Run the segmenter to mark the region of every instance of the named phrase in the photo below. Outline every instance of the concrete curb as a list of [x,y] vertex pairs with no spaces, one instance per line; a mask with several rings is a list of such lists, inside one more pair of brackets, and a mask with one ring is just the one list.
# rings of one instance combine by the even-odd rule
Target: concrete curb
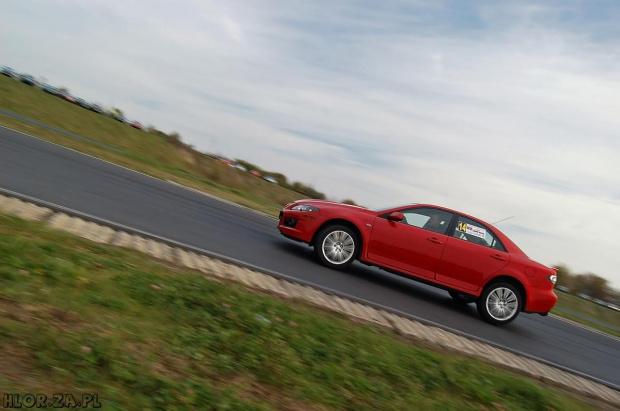
[[23,219],[43,221],[53,228],[65,231],[95,242],[134,249],[160,259],[222,279],[237,282],[252,288],[293,300],[297,300],[339,313],[351,319],[391,329],[401,336],[448,350],[484,360],[502,367],[604,402],[612,406],[620,406],[620,387],[546,361],[414,316],[333,290],[299,280],[281,273],[274,272],[234,259],[95,217],[0,188],[0,211]]

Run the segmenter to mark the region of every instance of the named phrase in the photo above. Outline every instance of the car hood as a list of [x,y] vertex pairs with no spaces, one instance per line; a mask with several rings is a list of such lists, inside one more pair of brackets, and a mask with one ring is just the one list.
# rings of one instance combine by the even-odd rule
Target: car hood
[[364,207],[355,205],[351,205],[333,201],[316,199],[304,199],[302,200],[298,200],[290,204],[289,207],[302,204],[315,206],[323,211],[331,210],[329,211],[341,210],[350,212],[357,211],[375,215],[379,214],[377,212]]
[[304,204],[317,206],[321,205],[338,206],[361,209],[362,210],[367,210],[367,208],[359,206],[346,204],[338,202],[326,200],[316,199],[303,199],[301,200],[297,200],[293,203],[298,204]]

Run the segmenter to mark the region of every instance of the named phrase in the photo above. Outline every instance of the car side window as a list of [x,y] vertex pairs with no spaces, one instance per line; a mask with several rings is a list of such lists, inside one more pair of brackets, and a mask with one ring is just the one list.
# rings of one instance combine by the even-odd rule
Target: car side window
[[402,212],[404,216],[403,223],[420,228],[441,234],[446,234],[453,217],[452,213],[441,210],[429,208],[411,208],[413,209],[403,210]]
[[480,245],[488,247],[501,251],[506,251],[504,247],[501,243],[486,226],[480,223],[464,217],[458,216],[456,225],[454,230],[453,237]]

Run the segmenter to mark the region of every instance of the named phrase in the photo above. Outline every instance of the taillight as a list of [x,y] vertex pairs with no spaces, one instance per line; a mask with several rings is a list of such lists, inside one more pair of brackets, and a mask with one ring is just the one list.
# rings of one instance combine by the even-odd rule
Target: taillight
[[553,271],[554,273],[550,275],[547,276],[547,278],[554,286],[557,282],[557,273],[559,270],[558,268],[554,267],[550,267]]

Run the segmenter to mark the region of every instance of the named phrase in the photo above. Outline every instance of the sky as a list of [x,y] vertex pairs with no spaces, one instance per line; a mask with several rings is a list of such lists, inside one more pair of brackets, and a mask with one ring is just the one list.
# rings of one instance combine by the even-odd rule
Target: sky
[[456,209],[492,223],[506,219],[496,225],[533,259],[548,265],[563,263],[574,273],[594,272],[620,289],[620,268],[615,258],[620,251],[620,24],[620,4],[616,1],[411,1],[397,0],[369,1],[286,1],[128,0],[120,2],[92,0],[1,0],[0,5],[0,64],[28,73],[106,107],[119,106],[128,117],[168,132],[176,131],[196,149],[242,159],[312,186],[334,200],[351,199],[369,208],[408,203],[430,203]]

